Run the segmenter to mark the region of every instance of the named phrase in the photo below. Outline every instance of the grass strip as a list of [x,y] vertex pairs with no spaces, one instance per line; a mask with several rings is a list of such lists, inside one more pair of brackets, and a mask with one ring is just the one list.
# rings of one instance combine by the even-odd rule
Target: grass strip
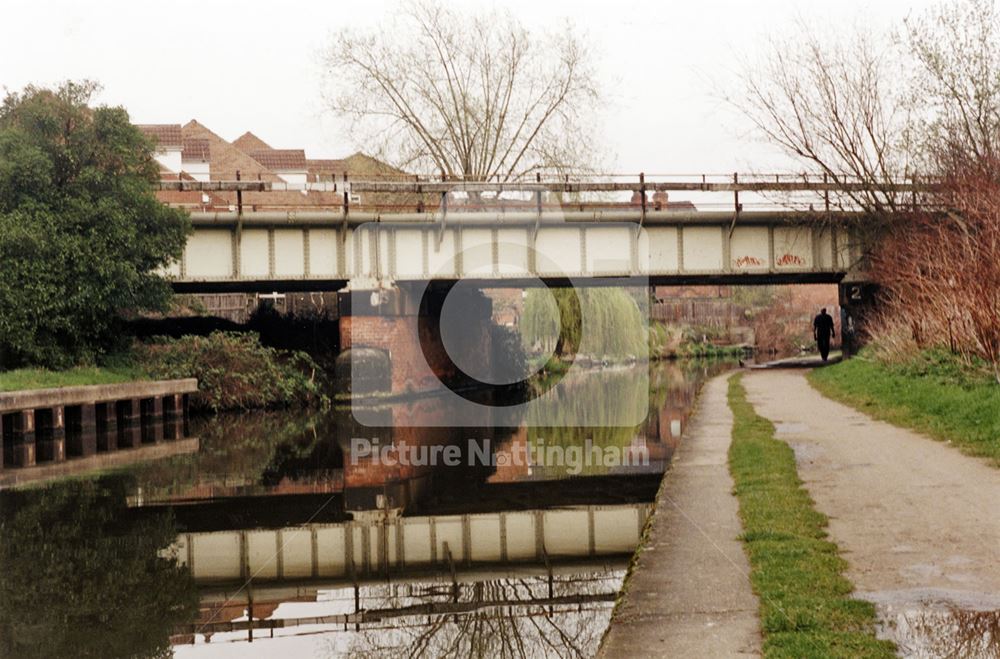
[[821,393],[879,419],[925,433],[938,439],[951,442],[967,454],[987,458],[996,466],[1000,467],[1000,385],[985,378],[976,378],[957,372],[955,368],[929,359],[920,359],[921,369],[914,369],[917,360],[908,366],[892,367],[862,356],[832,366],[815,370],[809,374],[809,381]]
[[785,442],[775,439],[773,423],[756,414],[747,398],[738,373],[729,380],[728,399],[734,418],[729,460],[744,531],[742,538],[751,564],[751,583],[759,598],[765,657],[895,657],[895,644],[875,638],[875,609],[871,603],[850,598],[854,586],[842,574],[847,565],[835,545],[826,538],[827,517],[815,509],[812,500],[798,477],[793,451]]
[[149,376],[142,369],[135,367],[78,367],[67,370],[53,371],[44,369],[28,368],[0,372],[0,391],[11,391],[89,385],[111,384],[139,380],[148,380]]

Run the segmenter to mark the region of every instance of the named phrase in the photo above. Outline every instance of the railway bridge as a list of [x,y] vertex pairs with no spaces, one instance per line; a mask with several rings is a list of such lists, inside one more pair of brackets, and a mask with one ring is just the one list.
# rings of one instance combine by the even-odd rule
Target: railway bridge
[[[865,261],[872,237],[867,216],[850,202],[865,186],[805,176],[701,176],[661,180],[643,175],[631,179],[571,180],[565,178],[507,182],[440,181],[421,177],[293,184],[262,181],[162,181],[160,190],[224,192],[235,198],[228,208],[196,209],[191,212],[194,229],[181,260],[168,269],[175,289],[182,292],[219,292],[340,291],[341,347],[381,350],[392,357],[391,391],[433,389],[439,367],[424,368],[427,354],[402,327],[413,325],[413,318],[438,312],[457,283],[473,289],[545,286],[639,286],[677,284],[839,283],[843,311],[859,320],[869,302]],[[490,309],[469,305],[468,332],[483,336],[466,344],[482,355]],[[300,192],[303,204],[268,203],[266,192]],[[323,206],[305,203],[312,192],[335,193],[339,204]],[[900,195],[916,194],[916,185],[903,183],[888,186]],[[681,203],[668,197],[679,192],[690,198]],[[256,203],[242,202],[252,192]]]

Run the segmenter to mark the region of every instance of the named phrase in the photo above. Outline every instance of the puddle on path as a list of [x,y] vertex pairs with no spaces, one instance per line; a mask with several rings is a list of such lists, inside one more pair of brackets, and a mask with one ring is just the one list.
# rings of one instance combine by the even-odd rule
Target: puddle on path
[[952,659],[974,657],[984,659],[1000,659],[1000,597],[947,591],[920,591],[909,591],[893,593],[868,593],[860,596],[875,603],[879,619],[877,629],[879,637],[891,640],[897,644],[900,656],[915,659],[933,658]]
[[807,463],[812,463],[826,455],[826,451],[819,445],[814,443],[794,442],[788,442],[794,453],[796,464],[800,466]]
[[786,435],[801,435],[809,432],[810,428],[807,424],[790,422],[777,422],[775,425],[775,434],[779,436]]

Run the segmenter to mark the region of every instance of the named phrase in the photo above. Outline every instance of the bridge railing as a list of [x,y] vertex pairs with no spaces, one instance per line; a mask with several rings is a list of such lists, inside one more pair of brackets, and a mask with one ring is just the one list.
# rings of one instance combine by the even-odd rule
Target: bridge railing
[[363,175],[353,178],[345,174],[335,180],[304,182],[253,180],[163,180],[156,186],[160,191],[223,193],[221,200],[205,193],[200,203],[174,203],[194,210],[232,212],[271,210],[306,210],[365,211],[377,213],[467,212],[499,210],[548,212],[571,210],[583,212],[605,209],[640,209],[644,211],[770,211],[863,211],[865,198],[892,200],[900,208],[925,209],[932,204],[927,194],[935,189],[935,181],[910,177],[903,180],[867,182],[850,175],[833,175],[734,173],[730,174],[611,174],[572,177],[551,174],[501,181],[470,180],[428,175],[400,176]]

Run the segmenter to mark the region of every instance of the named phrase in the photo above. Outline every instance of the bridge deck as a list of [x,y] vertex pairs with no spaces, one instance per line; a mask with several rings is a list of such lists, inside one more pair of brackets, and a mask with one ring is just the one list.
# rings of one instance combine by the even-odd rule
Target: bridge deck
[[[374,287],[405,281],[472,279],[495,285],[525,286],[543,281],[580,283],[625,278],[658,283],[791,282],[837,282],[857,267],[864,250],[856,229],[864,217],[851,203],[852,190],[865,190],[858,182],[753,177],[726,181],[648,181],[588,181],[446,182],[423,179],[328,182],[296,184],[260,181],[162,182],[161,189],[238,191],[237,203],[226,209],[192,211],[194,230],[181,260],[167,271],[180,291],[341,288],[347,281]],[[690,202],[649,201],[647,193],[680,190],[730,194],[732,201],[725,210],[697,210]],[[767,191],[791,195],[782,206],[774,201],[745,209],[739,193],[759,195]],[[586,196],[596,191],[610,193],[634,191],[631,204]],[[895,194],[918,194],[914,183],[890,183],[884,188]],[[310,190],[338,190],[344,191],[342,204],[337,196],[309,201]],[[373,194],[364,205],[351,202],[354,193]],[[288,190],[300,189],[303,199],[287,201]],[[256,195],[254,204],[243,205],[243,192]],[[573,201],[552,196],[573,193]],[[268,197],[275,190],[286,196]]]

